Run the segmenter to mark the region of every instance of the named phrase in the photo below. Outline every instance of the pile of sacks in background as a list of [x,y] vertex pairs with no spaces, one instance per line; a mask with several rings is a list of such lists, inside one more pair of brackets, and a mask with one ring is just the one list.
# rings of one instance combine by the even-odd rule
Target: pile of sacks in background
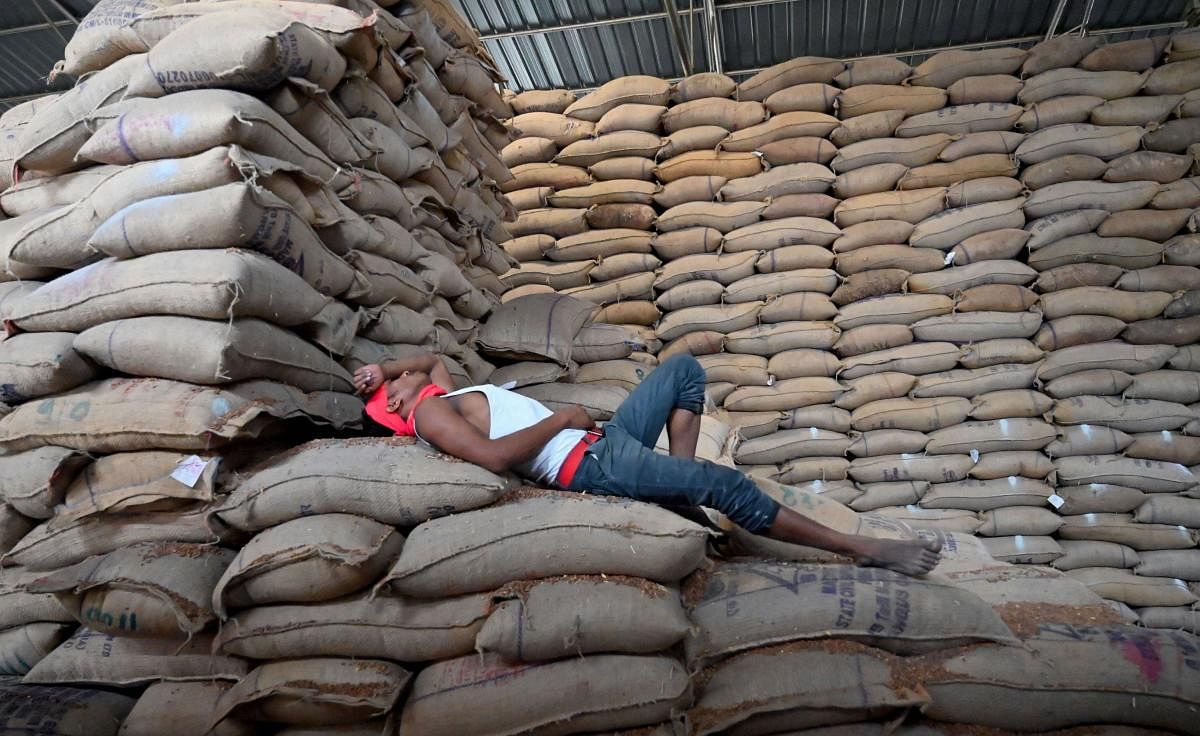
[[[1096,38],[1063,36],[1032,47],[940,52],[914,68],[889,57],[849,62],[805,56],[767,69],[739,83],[719,74],[698,74],[675,83],[644,76],[620,78],[580,98],[565,91],[529,91],[511,97],[513,129],[522,136],[500,153],[515,177],[502,186],[519,213],[503,246],[522,265],[501,277],[510,288],[504,298],[553,291],[592,301],[602,323],[581,331],[573,361],[550,366],[587,396],[594,387],[631,389],[657,360],[677,352],[692,352],[705,368],[717,418],[737,430],[727,457],[753,476],[812,487],[853,507],[929,529],[977,534],[999,560],[1055,566],[1121,606],[1124,617],[1154,626],[1200,630],[1200,489],[1200,300],[1200,177],[1200,33],[1194,30],[1103,45]],[[532,394],[566,391],[552,384],[522,389]],[[531,364],[519,371],[529,382],[544,380]]]

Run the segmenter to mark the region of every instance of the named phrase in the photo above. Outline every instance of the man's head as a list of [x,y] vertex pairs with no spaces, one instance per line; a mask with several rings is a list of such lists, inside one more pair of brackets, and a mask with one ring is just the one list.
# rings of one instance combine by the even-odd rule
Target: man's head
[[385,383],[385,389],[387,396],[387,411],[397,413],[404,417],[409,414],[409,408],[422,389],[431,384],[431,377],[425,372],[405,370],[398,377]]

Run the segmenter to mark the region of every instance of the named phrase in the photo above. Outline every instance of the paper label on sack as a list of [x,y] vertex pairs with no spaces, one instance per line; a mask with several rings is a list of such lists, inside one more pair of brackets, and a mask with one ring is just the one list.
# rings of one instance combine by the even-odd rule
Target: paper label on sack
[[980,458],[980,454],[978,450],[974,448],[969,451],[969,456],[974,463],[978,463]]
[[190,488],[194,488],[208,466],[211,460],[205,460],[195,455],[191,455],[180,462],[171,473],[171,477],[186,485]]
[[1065,499],[1064,499],[1056,494],[1053,494],[1048,497],[1048,502],[1056,509],[1061,508],[1065,503]]

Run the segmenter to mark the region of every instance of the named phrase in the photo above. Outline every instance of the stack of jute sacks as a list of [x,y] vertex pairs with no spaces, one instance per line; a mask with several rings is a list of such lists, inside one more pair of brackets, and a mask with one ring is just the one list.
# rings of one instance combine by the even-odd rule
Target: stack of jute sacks
[[557,291],[599,304],[598,325],[580,333],[580,347],[624,334],[628,352],[584,350],[556,379],[631,388],[657,359],[686,350],[705,366],[717,417],[738,430],[727,458],[757,477],[812,487],[855,508],[929,529],[979,534],[998,559],[1059,567],[1151,626],[1198,629],[1200,499],[1194,470],[1199,464],[1200,336],[1196,154],[1200,149],[1200,44],[1196,30],[1103,45],[1095,38],[1063,36],[1032,47],[943,52],[913,68],[893,58],[844,62],[807,57],[776,65],[738,84],[723,75],[703,74],[672,83],[648,77],[622,77],[580,98],[564,91],[532,91],[509,97],[519,138],[500,153],[515,175],[503,188],[520,213],[503,248],[522,265],[502,277],[515,295]]
[[308,438],[359,426],[364,405],[353,393],[351,371],[363,363],[435,348],[459,381],[484,380],[493,369],[470,348],[478,320],[497,306],[509,260],[498,247],[507,210],[496,184],[510,176],[495,151],[507,143],[496,74],[473,33],[439,2],[412,2],[385,10],[369,0],[338,5],[255,1],[174,4],[116,1],[99,2],[68,46],[64,69],[82,80],[67,93],[18,106],[3,116],[6,174],[16,173],[0,194],[0,307],[8,335],[0,344],[0,565],[0,661],[5,675],[26,674],[29,682],[135,686],[160,679],[236,680],[247,671],[246,662],[212,654],[212,590],[243,540],[239,532],[209,525],[208,512],[237,469]]

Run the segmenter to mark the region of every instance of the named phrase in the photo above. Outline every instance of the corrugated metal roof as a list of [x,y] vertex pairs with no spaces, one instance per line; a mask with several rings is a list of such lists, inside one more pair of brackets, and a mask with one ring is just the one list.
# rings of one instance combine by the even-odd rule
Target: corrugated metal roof
[[67,39],[71,37],[79,21],[95,3],[90,0],[6,0],[0,3],[0,112],[24,100],[52,91],[67,89],[74,81],[62,74],[51,83],[49,78],[53,65],[62,58]]
[[[1048,33],[1058,0],[715,0],[722,70],[737,78],[793,57],[809,55],[848,58],[888,54],[911,55],[917,62],[934,49],[966,45],[1032,44]],[[646,74],[674,79],[685,73],[663,0],[454,0],[479,31],[514,89],[555,88],[588,89],[625,74]],[[1088,11],[1087,30],[1092,33],[1118,31],[1124,36],[1166,32],[1184,23],[1192,0],[1066,0],[1056,32],[1062,33],[1081,26]],[[674,0],[686,49],[694,71],[712,71],[704,20],[704,0]]]

